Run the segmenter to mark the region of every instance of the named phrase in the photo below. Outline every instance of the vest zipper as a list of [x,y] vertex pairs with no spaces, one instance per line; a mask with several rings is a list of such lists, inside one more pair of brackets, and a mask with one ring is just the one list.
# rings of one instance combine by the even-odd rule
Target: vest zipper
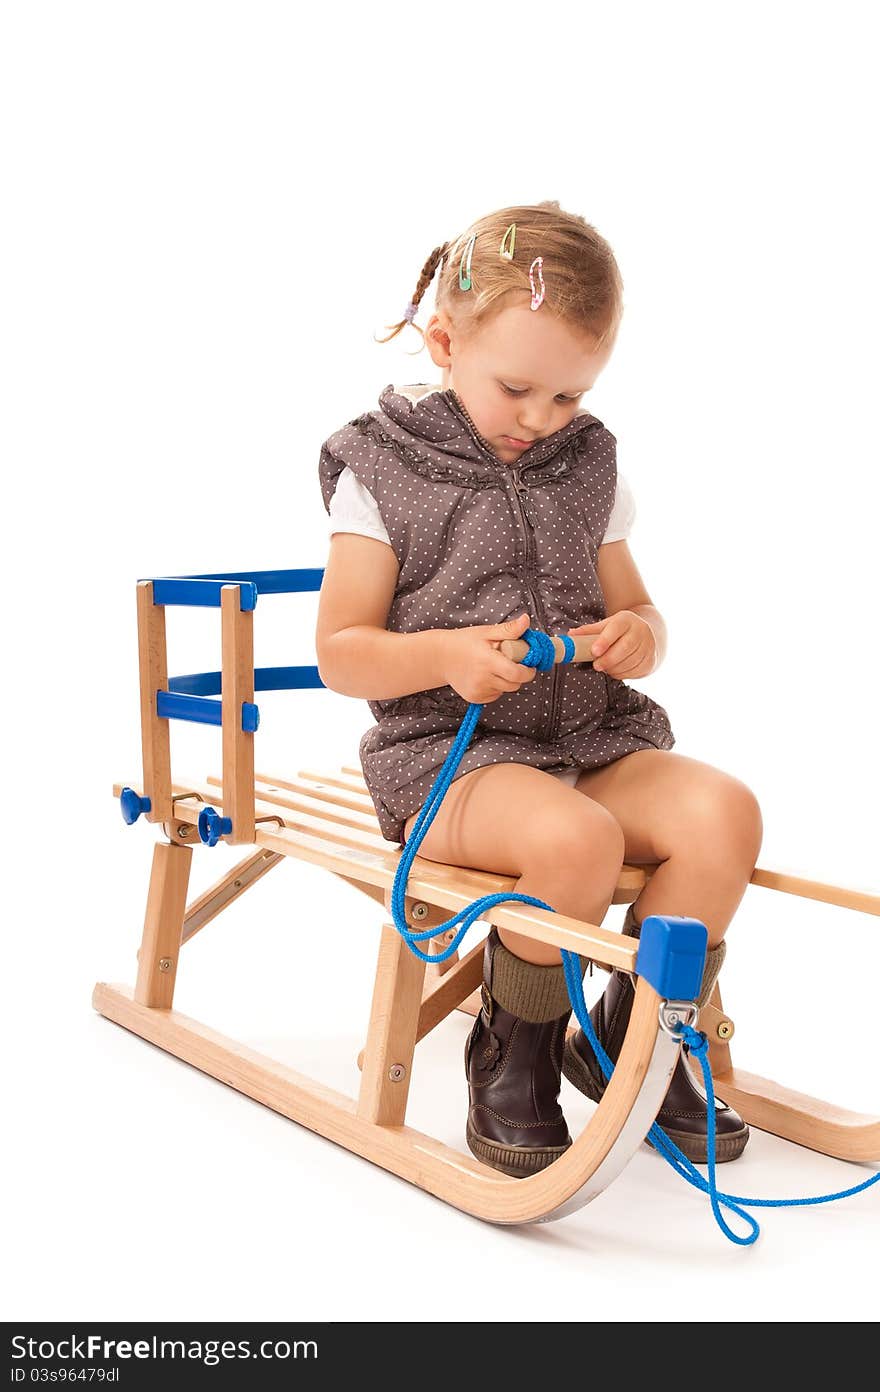
[[[522,520],[526,550],[526,571],[528,572],[534,553],[530,528],[534,529],[522,498],[523,488],[520,468],[512,468],[511,472],[514,490]],[[542,738],[550,742],[554,739],[554,728],[557,716],[558,694],[558,663],[554,663],[549,673],[550,693],[549,713],[542,730]],[[547,618],[543,606],[539,603],[537,592],[529,583],[528,579],[523,577],[533,599],[535,610],[543,631],[547,632]]]
[[[534,529],[522,499],[521,469],[506,464],[492,450],[488,443],[480,434],[460,398],[451,392],[463,418],[476,442],[496,465],[500,466],[511,477],[522,523],[525,545],[525,569],[524,582],[532,599],[536,616],[543,630],[547,632],[547,618],[536,591],[530,583],[528,577],[529,564],[533,558],[533,547],[529,528]],[[559,680],[558,675],[558,662],[549,671],[550,685],[550,700],[549,713],[542,729],[541,738],[551,742],[554,737],[554,728],[557,718]]]

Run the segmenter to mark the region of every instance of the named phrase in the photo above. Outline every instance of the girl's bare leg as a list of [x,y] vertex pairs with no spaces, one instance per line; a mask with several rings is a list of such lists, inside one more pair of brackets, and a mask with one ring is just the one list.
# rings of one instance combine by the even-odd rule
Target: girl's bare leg
[[[452,783],[417,853],[424,858],[518,877],[514,891],[543,899],[557,911],[600,926],[610,906],[624,857],[624,835],[613,815],[597,802],[592,801],[549,774],[522,763],[500,763],[486,766],[463,775]],[[527,936],[499,928],[502,943],[517,956],[539,965],[558,965],[561,959],[558,949],[537,942]],[[405,840],[416,820],[417,812],[405,821]]]
[[625,862],[660,865],[633,906],[639,924],[650,914],[672,914],[697,918],[707,925],[710,948],[718,945],[728,928],[753,873],[762,842],[763,824],[757,800],[746,784],[710,765],[669,751],[643,750],[628,755],[600,769],[582,772],[572,790],[605,809],[620,827],[625,839]]

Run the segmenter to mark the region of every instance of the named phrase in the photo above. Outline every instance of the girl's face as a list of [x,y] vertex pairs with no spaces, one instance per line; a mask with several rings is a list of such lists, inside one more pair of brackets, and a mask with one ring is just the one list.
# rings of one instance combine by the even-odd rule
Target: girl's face
[[613,337],[598,349],[590,336],[579,336],[543,306],[534,312],[527,303],[508,306],[497,313],[474,337],[462,338],[444,312],[431,316],[425,333],[433,363],[443,368],[443,387],[454,390],[465,406],[476,427],[502,461],[514,463],[531,444],[562,429],[576,415],[583,393],[589,391],[610,357],[615,342]]

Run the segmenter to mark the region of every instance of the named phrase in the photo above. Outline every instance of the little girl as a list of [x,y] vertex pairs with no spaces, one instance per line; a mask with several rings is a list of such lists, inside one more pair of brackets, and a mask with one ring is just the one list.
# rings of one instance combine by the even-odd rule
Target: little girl
[[[559,912],[601,925],[624,861],[654,868],[626,918],[623,931],[637,937],[646,914],[694,916],[708,926],[709,950],[698,1006],[707,1005],[725,954],[724,935],[754,870],[762,839],[761,811],[749,787],[726,773],[671,751],[674,739],[665,709],[625,682],[654,674],[665,654],[666,630],[628,549],[634,503],[616,464],[616,438],[580,404],[611,357],[622,313],[622,281],[609,244],[581,218],[546,202],[497,210],[432,252],[395,334],[412,321],[437,270],[436,307],[422,335],[442,383],[385,387],[378,405],[334,433],[321,448],[320,483],[333,534],[320,597],[316,647],[321,679],[333,690],[367,700],[376,722],[359,743],[364,775],[384,837],[403,845],[444,761],[470,702],[484,704],[475,732],[419,852],[422,857],[516,877],[515,892],[541,897]],[[466,1142],[483,1163],[520,1177],[551,1164],[572,1142],[559,1103],[561,1074],[595,1102],[604,1094],[604,1076],[582,1030],[565,1042],[570,1006],[559,951],[494,926],[485,941],[482,1007],[464,1050],[470,1097]],[[707,1161],[707,1099],[681,1058],[657,1121],[692,1161]],[[538,672],[504,656],[499,644],[531,626],[549,633],[593,634],[593,661]],[[611,1059],[620,1053],[634,997],[632,977],[616,971],[590,1016]],[[716,1160],[730,1161],[743,1153],[749,1130],[734,1110],[716,1101]]]

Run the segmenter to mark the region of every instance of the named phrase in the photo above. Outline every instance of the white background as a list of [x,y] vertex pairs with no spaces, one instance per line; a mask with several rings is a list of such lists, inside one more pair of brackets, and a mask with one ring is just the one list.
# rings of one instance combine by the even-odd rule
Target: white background
[[[681,752],[731,772],[756,790],[765,818],[761,864],[877,891],[877,349],[876,77],[868,4],[563,4],[550,8],[378,5],[362,8],[176,3],[7,4],[0,34],[3,218],[4,707],[7,1108],[6,1318],[615,1320],[872,1319],[880,1190],[823,1208],[764,1212],[758,1246],[740,1250],[721,1237],[706,1203],[644,1147],[614,1186],[583,1212],[554,1225],[512,1231],[484,1225],[234,1093],[96,1016],[89,1003],[94,980],[133,982],[155,827],[124,828],[111,785],[140,779],[134,584],[139,576],[324,565],[328,539],[316,471],[320,443],[393,383],[436,379],[415,333],[382,347],[372,337],[400,317],[429,251],[496,206],[553,198],[592,221],[613,244],[625,279],[626,319],[615,358],[585,404],[613,430],[639,509],[630,548],[671,634],[667,662],[641,686],[669,710]],[[178,977],[177,1007],[349,1093],[356,1089],[381,909],[322,870],[288,860],[190,944]],[[736,1064],[860,1111],[876,1108],[876,918],[750,888],[731,931],[724,1001],[737,1021]],[[355,761],[368,706],[326,691],[262,696],[257,763],[278,776]],[[732,1192],[779,1198],[844,1189],[871,1174],[756,1132],[743,1160],[718,1172]],[[466,1016],[455,1015],[417,1053],[410,1122],[464,1149]],[[258,666],[312,661],[316,596],[261,599],[256,618]],[[217,616],[169,615],[171,672],[219,666]],[[219,772],[219,732],[174,726],[175,778]],[[229,848],[195,852],[192,887],[199,892],[234,863]],[[590,1110],[566,1083],[563,1100],[573,1129]]]

